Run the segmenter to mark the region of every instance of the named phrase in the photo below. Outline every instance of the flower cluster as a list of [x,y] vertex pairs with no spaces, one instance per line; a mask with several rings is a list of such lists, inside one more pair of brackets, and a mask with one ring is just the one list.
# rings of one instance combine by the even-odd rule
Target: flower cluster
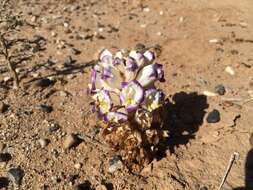
[[91,82],[89,85],[88,91],[95,101],[96,107],[105,121],[119,123],[125,122],[134,116],[135,120],[139,122],[138,114],[141,112],[151,112],[161,106],[164,101],[164,93],[160,90],[156,89],[154,85],[155,81],[164,81],[164,73],[161,64],[155,63],[154,64],[155,56],[153,52],[149,51],[142,53],[132,50],[126,56],[121,50],[114,55],[106,49],[101,52],[98,63],[92,70]]
[[94,107],[104,121],[101,124],[104,128],[103,132],[105,139],[121,156],[126,165],[133,170],[138,170],[147,163],[150,162],[157,149],[158,144],[162,139],[167,137],[167,133],[163,128],[162,122],[165,97],[164,93],[155,87],[155,81],[164,81],[164,72],[161,64],[155,63],[155,54],[151,51],[139,52],[134,50],[129,52],[123,51],[119,51],[114,55],[106,49],[100,53],[98,62],[92,70],[91,78],[91,82],[88,87],[88,92],[92,97],[94,101]]

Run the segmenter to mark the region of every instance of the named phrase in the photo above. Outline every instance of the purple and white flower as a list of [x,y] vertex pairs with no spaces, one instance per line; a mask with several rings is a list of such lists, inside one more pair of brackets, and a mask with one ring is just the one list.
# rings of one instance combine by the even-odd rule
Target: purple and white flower
[[135,111],[142,102],[144,98],[144,90],[140,84],[136,81],[135,80],[128,83],[122,87],[120,95],[120,99],[123,106],[125,106],[128,112],[130,112]]
[[91,82],[88,86],[88,91],[95,101],[95,106],[101,114],[103,119],[108,122],[121,123],[133,119],[139,123],[146,125],[151,125],[152,117],[152,111],[163,105],[164,101],[164,95],[162,91],[155,89],[154,83],[157,81],[164,82],[164,72],[161,64],[154,63],[155,57],[154,52],[148,51],[141,53],[135,50],[122,52],[123,50],[119,51],[114,55],[105,48],[100,54],[98,62],[91,71]]
[[99,107],[99,110],[102,115],[108,113],[110,111],[111,111],[113,104],[109,91],[105,90],[100,90],[99,92],[94,95],[93,96],[93,100],[94,98],[97,103]]
[[137,81],[144,87],[150,86],[151,85],[157,80],[162,81],[164,78],[164,74],[162,69],[162,65],[160,64],[154,63],[156,64],[151,64],[146,66],[140,70],[136,78]]
[[165,95],[164,94],[161,90],[159,90],[152,88],[153,89],[149,89],[145,91],[145,98],[143,104],[143,105],[147,110],[151,112],[152,111],[158,108],[164,104]]

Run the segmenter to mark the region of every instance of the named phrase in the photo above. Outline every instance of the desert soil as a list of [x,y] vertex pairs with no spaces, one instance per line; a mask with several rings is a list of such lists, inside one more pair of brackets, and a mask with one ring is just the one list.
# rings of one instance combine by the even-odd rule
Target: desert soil
[[[219,186],[231,156],[235,152],[240,153],[229,174],[223,189],[251,189],[253,178],[250,180],[250,172],[253,168],[248,167],[253,159],[249,141],[253,128],[253,53],[253,0],[133,0],[68,0],[13,0],[7,1],[1,0],[7,11],[11,11],[25,21],[18,33],[22,38],[33,39],[38,35],[44,38],[43,47],[31,58],[17,65],[18,74],[21,78],[21,90],[12,90],[12,80],[8,80],[8,75],[3,58],[0,64],[0,101],[8,106],[0,114],[0,151],[9,155],[8,159],[0,162],[0,189],[45,190],[80,189],[139,190],[216,190]],[[171,102],[168,118],[168,123],[171,129],[167,147],[146,167],[139,173],[131,173],[124,167],[110,174],[108,169],[114,153],[105,143],[96,124],[96,119],[90,112],[90,98],[85,94],[89,78],[90,69],[99,51],[104,48],[114,51],[121,48],[133,48],[139,43],[160,47],[157,62],[164,65],[166,82],[158,85],[167,94]],[[71,133],[81,136],[84,140],[76,146],[66,149],[66,140]],[[20,185],[16,184],[7,172],[12,168],[18,168],[23,172]],[[207,116],[214,108],[220,112],[220,121],[213,123],[207,123]],[[211,96],[204,91],[215,92],[215,86],[222,84],[226,91],[224,95]],[[38,81],[47,77],[52,84],[41,85]],[[229,67],[234,73],[226,72]],[[69,55],[73,60],[69,65]],[[49,143],[45,143],[42,139],[47,139]],[[51,107],[43,107],[39,105],[46,105]],[[81,51],[76,52],[73,47]]]

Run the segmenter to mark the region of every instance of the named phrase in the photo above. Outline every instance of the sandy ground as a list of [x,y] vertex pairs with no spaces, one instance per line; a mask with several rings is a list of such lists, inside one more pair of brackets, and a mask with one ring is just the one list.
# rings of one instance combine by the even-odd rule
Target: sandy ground
[[[8,109],[0,115],[0,151],[11,154],[11,158],[6,162],[0,162],[0,189],[16,189],[32,190],[43,189],[61,190],[77,189],[142,190],[217,190],[230,158],[235,151],[241,155],[232,168],[223,189],[247,189],[253,189],[250,174],[253,157],[250,148],[249,138],[252,131],[253,121],[252,117],[253,109],[252,93],[253,87],[253,0],[145,0],[141,1],[105,0],[61,0],[20,0],[11,2],[6,7],[13,10],[15,14],[20,13],[21,17],[29,23],[20,27],[19,36],[31,39],[37,34],[46,39],[42,50],[38,51],[32,58],[18,65],[23,90],[16,91],[11,89],[11,81],[4,82],[4,77],[9,76],[1,61],[0,90],[0,101],[8,105]],[[96,133],[96,123],[89,111],[90,99],[85,93],[89,78],[90,67],[99,51],[104,47],[114,51],[120,48],[133,48],[138,42],[148,46],[159,45],[161,49],[157,61],[164,65],[166,82],[160,85],[172,102],[168,117],[168,124],[171,128],[171,136],[168,142],[168,147],[139,174],[133,174],[124,168],[112,174],[108,171],[109,161],[114,154],[104,143],[100,133]],[[20,186],[18,187],[8,180],[8,169],[19,167],[25,172]],[[68,150],[64,150],[64,142],[69,133],[80,134],[85,140],[77,146]],[[223,84],[226,90],[225,96],[203,96],[204,91],[214,92],[215,86]],[[221,121],[207,124],[206,117],[214,108],[220,112]],[[36,83],[42,78],[49,78],[55,83],[46,87],[41,87]],[[37,107],[42,104],[52,106],[53,111],[47,113]],[[63,65],[69,55],[76,61],[71,67]],[[43,137],[50,141],[48,145],[42,148],[39,142]],[[236,73],[232,75],[224,70],[229,66]],[[73,46],[82,52],[77,55],[72,51]]]

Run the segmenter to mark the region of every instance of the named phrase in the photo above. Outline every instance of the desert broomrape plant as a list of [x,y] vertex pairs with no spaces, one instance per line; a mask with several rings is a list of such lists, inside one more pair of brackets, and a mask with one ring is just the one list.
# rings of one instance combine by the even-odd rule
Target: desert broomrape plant
[[107,142],[116,150],[121,154],[123,161],[133,170],[138,170],[150,161],[155,153],[157,147],[160,141],[167,136],[167,132],[162,128],[162,111],[165,100],[165,95],[162,90],[155,88],[156,81],[164,82],[164,73],[162,65],[155,62],[155,56],[154,52],[148,50],[144,52],[140,52],[133,50],[128,52],[124,51],[117,51],[114,55],[105,48],[100,54],[98,62],[93,68],[91,72],[91,82],[88,86],[88,93],[94,101],[94,111],[96,111],[103,122],[103,133]]

